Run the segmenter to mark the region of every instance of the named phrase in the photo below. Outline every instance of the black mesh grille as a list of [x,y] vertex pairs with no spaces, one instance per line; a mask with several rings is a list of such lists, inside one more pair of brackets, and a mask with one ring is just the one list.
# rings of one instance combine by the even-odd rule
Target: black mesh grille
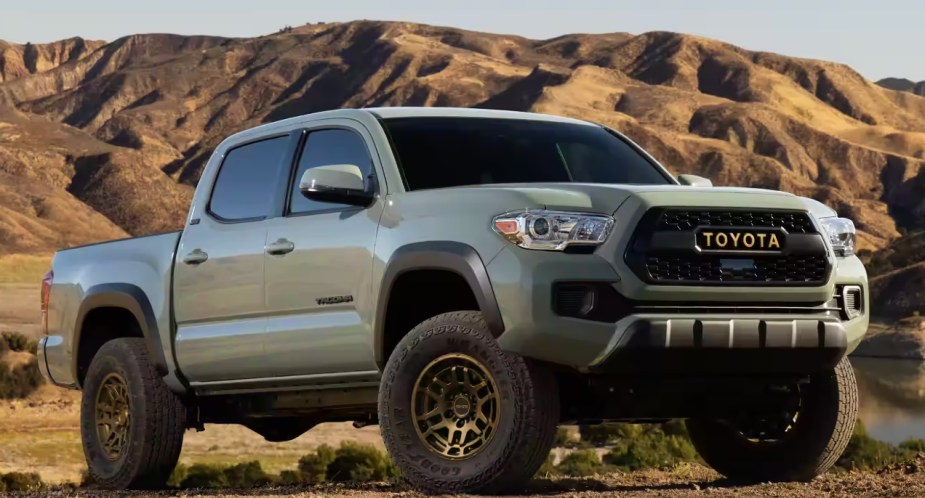
[[812,283],[824,280],[827,272],[827,261],[825,256],[799,256],[767,257],[751,260],[754,266],[740,265],[724,266],[722,261],[731,258],[706,255],[693,255],[677,256],[664,255],[647,257],[646,268],[651,279],[662,282],[753,282],[776,283]]
[[797,212],[766,212],[723,210],[672,210],[664,211],[656,230],[689,231],[700,226],[727,227],[764,227],[783,228],[789,233],[817,233],[807,213]]
[[[707,208],[653,208],[644,215],[637,228],[625,257],[628,264],[638,276],[646,282],[669,285],[822,285],[830,273],[830,263],[826,247],[809,214],[805,211],[713,209]],[[730,250],[723,253],[698,250],[696,232],[704,227],[729,228],[783,229],[787,234],[781,233],[783,244],[779,251],[750,252],[746,250]]]

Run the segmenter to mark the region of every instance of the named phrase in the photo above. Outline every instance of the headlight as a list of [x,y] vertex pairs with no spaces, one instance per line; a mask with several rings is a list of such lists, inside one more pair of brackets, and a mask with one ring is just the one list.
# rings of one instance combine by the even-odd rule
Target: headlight
[[605,215],[537,210],[529,210],[503,214],[494,218],[493,223],[494,230],[516,245],[529,249],[562,251],[571,246],[595,246],[601,244],[607,237],[612,229],[614,222],[613,218]]
[[855,254],[856,234],[854,223],[849,218],[825,218],[820,220],[820,224],[826,233],[837,256],[850,256]]

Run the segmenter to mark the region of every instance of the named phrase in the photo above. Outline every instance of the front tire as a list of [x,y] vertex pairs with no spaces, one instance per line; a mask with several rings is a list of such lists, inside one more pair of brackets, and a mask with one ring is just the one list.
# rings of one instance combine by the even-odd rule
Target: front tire
[[521,357],[503,352],[478,311],[444,313],[419,324],[397,345],[385,368],[379,394],[379,423],[385,445],[406,480],[417,489],[431,493],[495,493],[518,490],[536,473],[551,449],[559,416],[559,394],[553,373]]
[[853,433],[858,411],[858,392],[853,370],[847,358],[843,358],[833,370],[811,376],[808,384],[802,386],[799,392],[799,407],[788,428],[773,437],[773,441],[762,440],[767,434],[749,438],[746,434],[754,431],[754,423],[735,423],[713,420],[688,420],[687,425],[692,443],[706,463],[730,479],[747,482],[809,481],[831,468],[844,451]]
[[186,409],[177,395],[170,391],[149,361],[143,338],[125,338],[111,341],[103,345],[92,361],[83,386],[81,409],[81,434],[91,482],[106,489],[155,488],[164,486],[179,459],[186,422]]

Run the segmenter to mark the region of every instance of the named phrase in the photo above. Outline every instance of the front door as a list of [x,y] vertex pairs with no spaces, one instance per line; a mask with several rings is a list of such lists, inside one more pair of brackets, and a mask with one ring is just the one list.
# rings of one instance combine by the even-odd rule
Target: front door
[[367,178],[368,188],[375,188],[376,166],[371,153],[372,141],[364,129],[350,125],[350,121],[326,121],[321,127],[307,130],[302,149],[290,181],[289,198],[284,217],[278,219],[268,228],[266,266],[267,335],[264,345],[271,357],[274,377],[326,374],[368,374],[377,370],[372,345],[371,323],[376,304],[371,297],[371,277],[374,247],[383,201],[378,196],[370,207],[365,208],[312,201],[304,197],[298,190],[299,179],[307,169],[323,165],[350,164],[358,166]]

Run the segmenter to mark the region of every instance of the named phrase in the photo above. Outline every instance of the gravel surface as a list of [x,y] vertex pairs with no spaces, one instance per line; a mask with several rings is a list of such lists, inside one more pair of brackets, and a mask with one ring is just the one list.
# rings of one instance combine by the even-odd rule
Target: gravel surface
[[[925,454],[915,461],[874,472],[829,473],[809,483],[766,484],[739,486],[725,480],[710,470],[698,465],[683,466],[671,471],[642,471],[625,474],[611,474],[594,478],[537,480],[520,496],[529,497],[722,497],[866,497],[925,496]],[[60,490],[30,495],[59,497],[94,496],[132,497],[161,496],[248,497],[252,496],[389,498],[422,496],[403,485],[393,484],[373,484],[369,485],[334,485],[291,487],[270,487],[251,490],[176,491],[113,493],[90,490]]]

